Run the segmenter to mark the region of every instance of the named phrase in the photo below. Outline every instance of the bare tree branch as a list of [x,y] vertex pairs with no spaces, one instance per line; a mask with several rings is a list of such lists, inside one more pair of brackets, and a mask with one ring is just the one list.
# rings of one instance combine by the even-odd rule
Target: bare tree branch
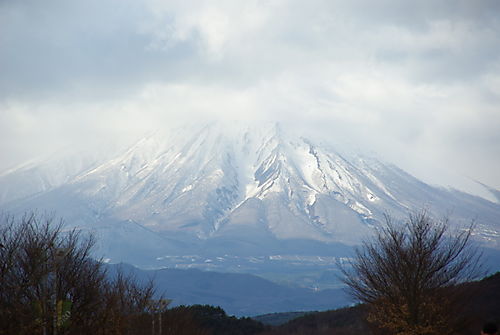
[[459,321],[456,317],[458,308],[462,306],[462,297],[458,284],[479,278],[483,273],[481,269],[481,253],[469,242],[474,227],[473,223],[465,229],[450,236],[448,232],[449,220],[435,221],[424,211],[411,214],[403,225],[396,225],[390,216],[386,216],[386,226],[380,230],[373,240],[364,242],[355,252],[355,256],[349,267],[341,266],[340,269],[344,276],[343,280],[352,296],[370,306],[369,319],[376,324],[394,334],[447,334],[452,333]]

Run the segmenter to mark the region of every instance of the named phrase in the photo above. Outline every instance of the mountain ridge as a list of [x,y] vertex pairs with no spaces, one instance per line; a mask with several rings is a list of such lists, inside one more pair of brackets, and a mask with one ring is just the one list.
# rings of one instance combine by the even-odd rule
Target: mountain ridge
[[[290,130],[278,124],[256,127],[249,125],[230,127],[217,123],[181,128],[168,134],[158,131],[141,139],[126,149],[103,158],[88,159],[89,164],[71,164],[71,158],[66,158],[69,166],[52,185],[37,188],[36,182],[30,195],[27,186],[23,196],[9,196],[8,190],[18,190],[19,182],[39,178],[28,170],[13,171],[0,177],[0,189],[4,189],[1,208],[14,213],[36,208],[54,212],[64,217],[70,226],[97,232],[103,237],[102,246],[112,260],[125,260],[124,255],[134,256],[130,247],[143,250],[152,259],[167,254],[185,254],[185,247],[194,244],[205,245],[220,250],[215,244],[202,241],[224,241],[225,252],[254,246],[256,254],[262,248],[271,250],[282,241],[308,240],[323,243],[338,243],[351,246],[370,236],[383,222],[386,212],[400,219],[412,211],[425,208],[439,218],[449,215],[456,229],[464,227],[473,219],[477,219],[475,239],[484,245],[496,249],[500,248],[500,204],[461,192],[428,185],[395,166],[356,152],[340,151],[329,144]],[[48,175],[59,168],[57,161],[49,161]],[[123,239],[123,246],[113,239],[113,234]],[[114,252],[106,244],[115,246]],[[74,154],[80,160],[87,159]],[[139,225],[147,229],[141,232]]]

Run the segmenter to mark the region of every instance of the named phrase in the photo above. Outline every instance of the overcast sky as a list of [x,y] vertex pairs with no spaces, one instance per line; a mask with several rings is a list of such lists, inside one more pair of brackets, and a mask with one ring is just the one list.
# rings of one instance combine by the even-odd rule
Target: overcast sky
[[66,143],[104,142],[111,138],[130,138],[157,126],[192,119],[232,119],[254,121],[285,121],[349,140],[377,151],[400,166],[431,180],[439,179],[430,166],[475,179],[500,189],[500,1],[436,1],[337,1],[333,0],[283,1],[247,0],[243,1],[135,0],[0,0],[0,171],[40,153],[48,152]]

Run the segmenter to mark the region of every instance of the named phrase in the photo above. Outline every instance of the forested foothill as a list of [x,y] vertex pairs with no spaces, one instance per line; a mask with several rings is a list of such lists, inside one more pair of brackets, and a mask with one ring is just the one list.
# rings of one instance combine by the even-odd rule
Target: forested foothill
[[[266,335],[283,335],[287,334],[300,335],[306,334],[311,335],[336,334],[340,335],[369,334],[375,335],[390,334],[388,331],[379,329],[367,322],[368,309],[365,303],[352,307],[329,311],[310,313],[304,316],[297,318],[263,333]],[[480,281],[463,284],[468,289],[475,293],[467,303],[467,308],[463,310],[461,316],[465,319],[467,324],[461,329],[456,331],[454,334],[461,335],[475,335],[479,334],[483,323],[487,321],[493,321],[500,324],[500,271],[495,274],[487,277]]]

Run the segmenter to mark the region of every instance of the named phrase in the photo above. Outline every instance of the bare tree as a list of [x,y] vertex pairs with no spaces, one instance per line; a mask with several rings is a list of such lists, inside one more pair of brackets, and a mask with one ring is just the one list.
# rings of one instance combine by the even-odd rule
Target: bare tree
[[[154,295],[154,287],[152,281],[142,286],[132,277],[119,273],[115,279],[110,279],[107,275],[102,263],[91,258],[91,252],[95,242],[93,236],[83,236],[77,230],[63,231],[63,222],[55,222],[53,216],[41,216],[30,212],[17,221],[11,216],[0,216],[0,334],[52,334],[56,335],[73,334],[126,334],[128,330],[139,327],[137,322],[147,310],[148,302]],[[143,332],[133,332],[138,335]]]
[[343,280],[352,296],[369,306],[368,320],[388,332],[395,334],[451,334],[461,325],[458,310],[464,303],[460,283],[478,278],[481,274],[481,255],[476,248],[471,245],[470,239],[473,229],[473,224],[451,236],[448,234],[449,220],[435,221],[425,211],[409,215],[405,224],[395,224],[390,217],[386,216],[386,227],[380,230],[373,240],[364,242],[362,246],[356,250],[354,259],[348,267],[340,266],[344,276]]

